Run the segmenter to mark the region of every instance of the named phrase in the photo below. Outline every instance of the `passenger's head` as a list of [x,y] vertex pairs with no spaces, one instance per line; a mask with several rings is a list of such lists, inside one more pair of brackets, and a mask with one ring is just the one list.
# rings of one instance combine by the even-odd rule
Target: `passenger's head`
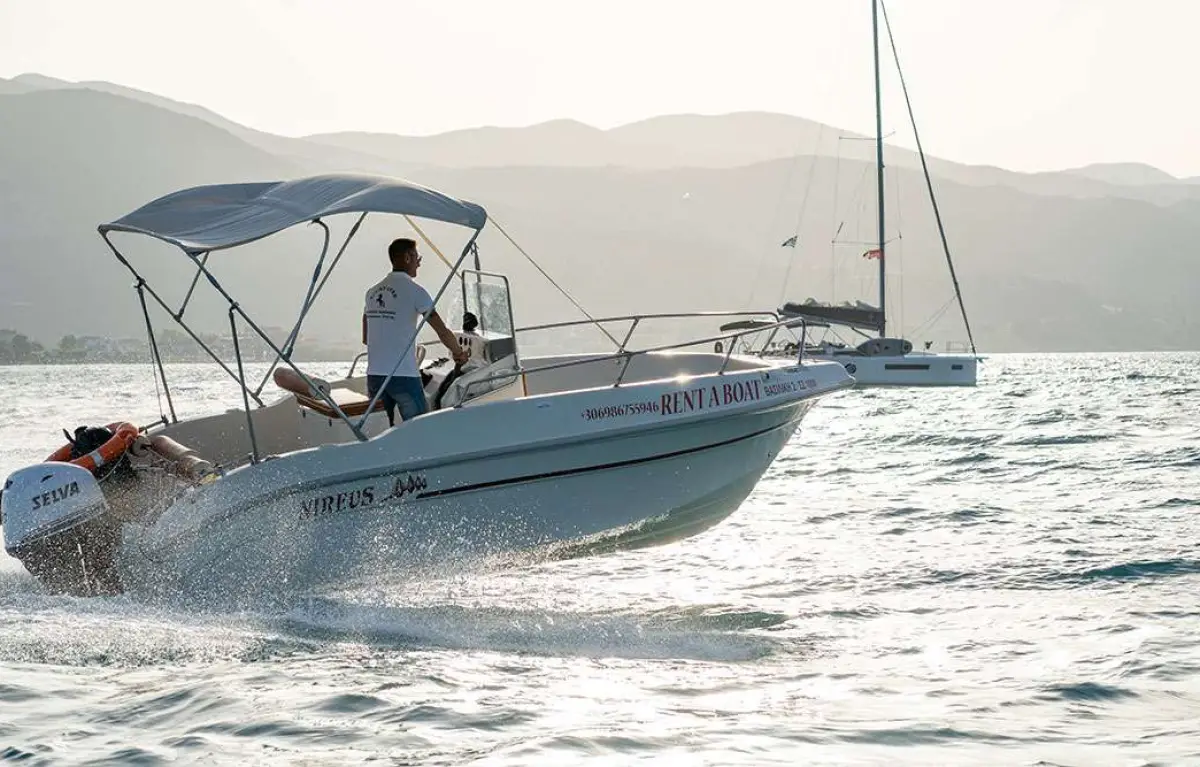
[[421,262],[421,258],[414,240],[407,238],[397,238],[389,245],[388,254],[393,270],[405,272],[414,278]]

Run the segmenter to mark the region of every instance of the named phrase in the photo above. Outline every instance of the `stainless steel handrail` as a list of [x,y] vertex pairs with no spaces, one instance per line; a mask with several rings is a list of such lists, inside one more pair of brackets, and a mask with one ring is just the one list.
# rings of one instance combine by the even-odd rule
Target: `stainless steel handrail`
[[349,378],[354,378],[354,372],[359,361],[367,356],[367,352],[363,351],[356,355],[353,360],[349,370],[346,377]]
[[[605,323],[628,321],[632,322],[633,326],[622,343],[622,349],[635,328],[644,320],[723,317],[740,316],[748,317],[767,316],[779,321],[779,314],[772,310],[755,311],[737,310],[718,310],[712,311],[632,314],[590,319],[573,320],[528,326],[515,329],[519,333]],[[759,332],[771,326],[765,326],[761,328],[756,328],[751,332]]]
[[[728,348],[717,374],[724,374],[732,358],[736,339],[768,331],[773,334],[782,328],[801,327],[802,335],[806,334],[807,322],[793,317],[781,320],[775,311],[718,310],[709,311],[656,313],[621,315],[591,319],[571,320],[516,328],[514,334],[616,322],[631,322],[630,326],[617,351],[565,362],[529,368],[521,366],[487,377],[467,382],[462,399],[454,407],[460,407],[468,401],[473,387],[494,381],[514,378],[526,374],[610,360],[619,360],[624,364],[612,387],[620,387],[633,357],[653,352],[685,348],[718,341],[728,341]],[[771,324],[630,351],[625,348],[637,328],[646,320],[727,317],[750,317],[765,316],[773,318],[775,322]],[[367,353],[362,351],[353,360],[348,377],[352,377],[358,363]],[[804,342],[799,345],[798,362],[802,362]],[[430,341],[423,345],[435,345],[440,342]]]
[[[718,375],[723,375],[732,356],[733,341],[743,336],[787,326],[796,327],[797,320],[792,318],[758,328],[740,330],[735,332],[657,346],[631,351],[623,349],[613,353],[605,354],[530,368],[519,366],[503,373],[467,382],[462,399],[454,407],[460,407],[468,401],[471,388],[477,384],[539,372],[619,359],[625,363],[616,381],[611,385],[615,388],[619,387],[632,357],[650,353],[690,347],[722,340],[728,340],[730,345]],[[798,350],[797,362],[803,364],[803,343]],[[802,334],[806,334],[806,322],[799,322]],[[695,315],[667,315],[676,317],[695,316],[707,316],[703,313]],[[594,324],[589,319],[579,323],[568,324]],[[545,329],[544,326],[526,329]],[[637,315],[627,318],[633,320]],[[601,322],[606,320],[600,319],[595,322]]]
[[[595,324],[627,321],[631,322],[631,326],[622,340],[617,353],[623,352],[633,334],[643,320],[723,317],[738,316],[752,317],[757,316],[768,316],[776,320],[776,324],[749,329],[740,336],[777,328],[781,325],[778,313],[770,310],[758,311],[718,310],[714,311],[641,314],[635,315],[622,315],[593,319],[572,320],[517,328],[514,334]],[[364,351],[354,357],[347,378],[353,377],[358,363],[368,354]],[[428,341],[417,344],[427,346],[439,343],[435,341]],[[789,325],[794,327],[797,320],[793,319],[789,320]]]

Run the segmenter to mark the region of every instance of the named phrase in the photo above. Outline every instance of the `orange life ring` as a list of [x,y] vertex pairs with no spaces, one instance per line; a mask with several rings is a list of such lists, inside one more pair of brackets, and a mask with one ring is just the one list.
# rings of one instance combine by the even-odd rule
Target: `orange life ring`
[[139,435],[139,430],[133,424],[126,422],[117,422],[107,425],[106,429],[113,432],[113,437],[96,450],[73,460],[70,459],[72,444],[67,444],[60,448],[48,457],[46,461],[57,462],[68,462],[91,471],[117,460],[126,452]]

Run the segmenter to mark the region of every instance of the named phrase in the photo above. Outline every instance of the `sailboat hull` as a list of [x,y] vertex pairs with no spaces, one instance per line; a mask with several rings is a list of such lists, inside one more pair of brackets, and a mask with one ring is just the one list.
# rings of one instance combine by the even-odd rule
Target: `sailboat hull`
[[977,385],[977,358],[969,355],[956,355],[921,352],[911,352],[903,355],[864,356],[852,354],[833,354],[805,353],[805,359],[838,362],[855,379],[857,387],[874,386],[893,386],[968,387]]

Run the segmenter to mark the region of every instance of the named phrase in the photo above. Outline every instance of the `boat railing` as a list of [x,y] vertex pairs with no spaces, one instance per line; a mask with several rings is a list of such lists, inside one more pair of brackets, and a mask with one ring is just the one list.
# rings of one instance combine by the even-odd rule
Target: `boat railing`
[[357,366],[361,360],[367,357],[367,352],[363,351],[356,355],[353,359],[346,378],[353,378]]
[[601,325],[625,322],[629,322],[630,326],[618,346],[618,352],[623,352],[634,334],[642,322],[652,320],[733,317],[770,317],[774,323],[749,329],[743,334],[756,333],[774,328],[779,322],[779,315],[776,311],[716,310],[716,311],[649,313],[621,315],[599,318],[580,319],[528,326],[517,329],[516,333],[526,333],[587,325]]
[[[678,319],[708,319],[726,317],[770,317],[774,322],[748,329],[736,335],[723,334],[714,339],[719,340],[728,337],[738,337],[772,330],[772,337],[781,324],[785,324],[789,327],[797,327],[797,319],[791,318],[788,323],[779,323],[779,313],[769,310],[757,311],[735,310],[705,311],[631,314],[598,318],[571,320],[520,327],[516,329],[515,334],[521,334],[591,325],[601,325],[628,322],[630,326],[618,344],[617,355],[624,352],[633,335],[643,322],[655,320]],[[368,355],[364,350],[353,358],[347,377],[353,377],[358,364]],[[440,341],[432,340],[418,343],[418,345],[430,346],[439,345]]]
[[[680,349],[728,340],[728,346],[724,351],[724,357],[717,374],[722,375],[726,372],[735,348],[735,341],[744,336],[769,331],[773,333],[784,327],[800,328],[801,338],[797,348],[797,363],[802,364],[807,331],[805,322],[791,318],[759,327],[740,329],[709,336],[664,344],[633,350],[627,349],[628,335],[618,351],[585,356],[581,358],[531,367],[521,366],[488,377],[472,380],[467,383],[457,408],[470,400],[470,391],[474,386],[498,380],[511,379],[516,376],[620,359],[623,365],[612,387],[622,386],[632,358],[652,353]],[[748,312],[696,312],[691,313],[642,315],[553,323],[520,329],[517,332],[543,330],[609,321],[647,319],[729,316],[745,316]]]

